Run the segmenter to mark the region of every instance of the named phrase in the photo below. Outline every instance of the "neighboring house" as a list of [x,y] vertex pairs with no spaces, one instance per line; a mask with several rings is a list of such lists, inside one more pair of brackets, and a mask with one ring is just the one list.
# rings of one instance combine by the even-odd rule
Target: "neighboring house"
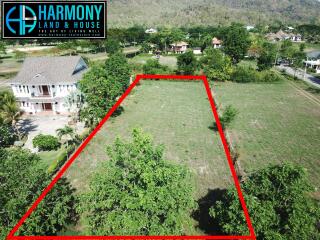
[[291,40],[293,42],[301,42],[302,40],[302,36],[301,34],[287,33],[281,30],[280,30],[276,33],[268,33],[265,37],[270,41],[274,42],[278,41]]
[[320,59],[316,60],[308,60],[304,62],[307,68],[308,67],[314,69],[315,69],[316,73],[319,73],[320,75]]
[[196,55],[201,55],[202,53],[202,51],[200,47],[195,47],[197,48],[193,48],[193,53]]
[[251,31],[251,30],[255,29],[255,26],[254,26],[249,25],[245,27],[247,31]]
[[212,44],[215,49],[218,49],[222,47],[222,41],[215,37],[212,39]]
[[187,51],[189,44],[185,42],[181,41],[183,42],[178,42],[171,44],[170,43],[171,48],[171,52],[172,51],[175,53],[182,54],[180,53],[185,53]]
[[68,109],[64,106],[65,98],[73,91],[77,90],[77,82],[81,79],[83,74],[89,68],[81,56],[67,56],[65,57],[38,57],[26,58],[20,71],[14,79],[10,81],[13,92],[19,103],[21,109],[27,113],[34,114],[41,112],[49,112],[55,114],[68,113]]
[[153,34],[159,32],[155,29],[152,28],[148,29],[144,32],[148,34]]

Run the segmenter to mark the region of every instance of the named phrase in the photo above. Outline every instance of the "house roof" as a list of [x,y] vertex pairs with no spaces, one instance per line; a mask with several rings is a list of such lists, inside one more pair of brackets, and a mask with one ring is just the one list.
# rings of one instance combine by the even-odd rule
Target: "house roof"
[[212,44],[221,44],[222,42],[222,41],[215,37],[212,39]]
[[[60,56],[58,57],[34,57],[26,58],[23,63],[22,68],[15,78],[10,81],[13,84],[32,84],[37,85],[46,84],[69,83],[75,83],[80,80],[83,74],[86,70],[84,69],[80,71],[75,71],[77,66],[80,62],[82,60],[81,56]],[[87,70],[87,66],[85,65],[85,66]]]
[[188,46],[189,44],[185,42],[181,41],[182,42],[177,42],[169,45],[177,47]]

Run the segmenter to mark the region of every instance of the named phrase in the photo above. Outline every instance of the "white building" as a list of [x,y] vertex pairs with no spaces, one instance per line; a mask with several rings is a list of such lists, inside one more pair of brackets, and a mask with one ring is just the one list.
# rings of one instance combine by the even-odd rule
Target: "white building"
[[315,69],[316,73],[319,73],[320,75],[320,59],[316,60],[309,60],[305,61],[306,67],[307,67]]
[[215,37],[212,39],[212,44],[215,49],[218,49],[222,47],[222,41]]
[[149,28],[151,29],[147,29],[145,32],[145,33],[150,34],[154,34],[158,32],[157,29]]
[[14,79],[10,81],[13,92],[19,103],[22,110],[27,113],[34,114],[41,112],[49,112],[53,114],[68,113],[68,109],[64,106],[65,98],[73,91],[77,90],[77,83],[82,77],[83,73],[87,71],[88,67],[84,60],[79,56],[68,56],[66,57],[44,57],[26,58],[20,71]]
[[197,48],[193,48],[193,53],[196,55],[201,55],[202,53],[202,51],[200,47],[195,47]]
[[171,44],[170,43],[171,49],[171,51],[175,52],[173,53],[183,54],[181,53],[186,53],[188,49],[189,44],[185,42],[181,41],[182,42],[178,42]]

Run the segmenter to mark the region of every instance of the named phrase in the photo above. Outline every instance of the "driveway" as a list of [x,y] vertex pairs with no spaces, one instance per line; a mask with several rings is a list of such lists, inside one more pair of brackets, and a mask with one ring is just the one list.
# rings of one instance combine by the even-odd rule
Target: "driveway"
[[320,79],[317,78],[309,74],[304,72],[304,70],[300,69],[299,69],[296,71],[290,67],[282,66],[278,66],[277,68],[281,70],[285,70],[287,74],[292,75],[290,76],[295,76],[300,79],[318,88],[320,88]]
[[51,116],[45,115],[47,116],[38,116],[33,115],[29,116],[26,116],[22,119],[19,122],[20,131],[28,135],[28,138],[24,146],[24,148],[30,149],[32,152],[36,152],[37,150],[33,148],[32,142],[33,138],[39,134],[43,134],[54,135],[56,136],[56,130],[63,127],[68,124],[69,118],[70,117],[57,115]]

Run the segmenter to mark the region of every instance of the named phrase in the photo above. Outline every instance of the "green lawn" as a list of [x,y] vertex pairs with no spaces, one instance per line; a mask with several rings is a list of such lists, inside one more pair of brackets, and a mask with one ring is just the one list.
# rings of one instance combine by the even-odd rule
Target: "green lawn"
[[96,170],[99,164],[107,159],[105,150],[107,145],[112,144],[117,136],[127,138],[131,136],[132,128],[139,127],[152,135],[156,144],[165,144],[165,159],[187,165],[194,172],[197,192],[196,191],[197,198],[205,195],[209,189],[213,189],[225,187],[232,183],[230,171],[226,159],[219,136],[209,128],[213,121],[213,117],[203,84],[199,82],[144,81],[125,101],[124,106],[125,111],[119,116],[108,121],[103,128],[89,144],[71,167],[67,174],[74,186],[80,191],[84,191],[88,183],[88,180]]
[[[167,56],[160,56],[159,62],[161,63],[159,64],[165,65],[172,69],[176,69],[177,65],[177,57],[175,56],[171,56],[165,55]],[[131,59],[129,59],[129,62],[133,64],[142,64],[142,65],[146,63],[148,59],[155,59],[154,55],[148,54],[140,54]]]
[[[311,101],[303,95],[298,90],[291,86],[288,81],[276,84],[250,84],[218,83],[214,88],[218,101],[224,106],[231,104],[239,110],[239,115],[234,124],[232,131],[232,139],[240,148],[240,158],[242,166],[249,172],[257,169],[272,163],[277,163],[285,161],[301,164],[307,169],[310,174],[310,179],[319,190],[320,184],[320,105]],[[312,92],[316,95],[320,93]]]

